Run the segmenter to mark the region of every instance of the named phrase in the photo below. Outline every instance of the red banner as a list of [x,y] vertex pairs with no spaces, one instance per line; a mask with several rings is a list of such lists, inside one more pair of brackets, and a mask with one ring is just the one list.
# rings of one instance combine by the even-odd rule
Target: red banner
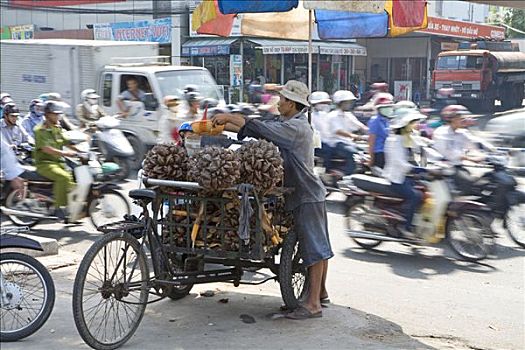
[[419,31],[445,36],[473,39],[481,39],[485,38],[499,40],[503,40],[505,37],[505,28],[493,25],[479,24],[433,17],[429,17],[428,28]]
[[33,7],[52,7],[67,6],[85,4],[106,3],[119,2],[123,2],[127,0],[10,0],[10,4],[14,6]]
[[393,0],[392,17],[393,24],[397,27],[407,28],[408,27],[421,27],[424,23],[426,12],[426,0],[413,0],[409,1],[401,0]]

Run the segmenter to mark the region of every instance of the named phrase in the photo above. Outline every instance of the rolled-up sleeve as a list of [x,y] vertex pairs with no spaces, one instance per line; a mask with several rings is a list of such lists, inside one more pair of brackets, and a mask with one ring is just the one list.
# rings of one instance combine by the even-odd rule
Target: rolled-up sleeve
[[7,180],[10,181],[17,177],[24,172],[24,169],[20,166],[14,153],[8,144],[1,140],[1,169],[4,173]]
[[293,120],[289,121],[263,121],[255,119],[248,119],[245,124],[238,133],[238,139],[241,140],[247,137],[262,138],[272,142],[279,147],[285,149],[291,149],[296,139],[299,135],[299,128],[297,124],[295,124]]

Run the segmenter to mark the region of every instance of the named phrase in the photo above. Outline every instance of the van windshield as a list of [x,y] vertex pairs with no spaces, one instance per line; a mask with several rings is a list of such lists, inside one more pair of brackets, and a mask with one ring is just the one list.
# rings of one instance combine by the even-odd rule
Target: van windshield
[[483,65],[483,56],[474,56],[458,55],[456,56],[443,56],[438,58],[437,66],[437,70],[464,70],[481,69]]
[[183,96],[184,87],[190,84],[197,85],[202,96],[206,98],[213,98],[217,100],[222,100],[224,95],[209,72],[205,70],[175,70],[173,71],[169,71],[157,72],[156,74],[163,96],[172,95]]

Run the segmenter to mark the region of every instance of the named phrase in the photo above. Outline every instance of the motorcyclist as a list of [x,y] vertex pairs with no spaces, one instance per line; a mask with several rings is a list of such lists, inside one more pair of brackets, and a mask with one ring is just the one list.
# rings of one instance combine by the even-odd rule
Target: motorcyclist
[[490,150],[494,150],[493,146],[478,138],[471,134],[468,130],[464,128],[464,118],[470,115],[469,109],[461,105],[451,105],[446,107],[442,110],[441,117],[445,125],[439,127],[433,132],[434,147],[442,156],[456,168],[456,172],[454,179],[457,185],[466,189],[474,181],[467,169],[463,167],[463,161],[468,160],[478,162],[483,160],[484,156],[471,156],[467,155],[467,151],[476,149],[480,146],[485,149]]
[[55,92],[50,92],[39,95],[38,99],[41,99],[44,103],[48,101],[52,101],[59,105],[63,112],[63,113],[59,115],[59,123],[62,128],[68,131],[77,129],[74,123],[68,118],[65,111],[70,109],[70,105],[64,101],[59,93]]
[[365,133],[369,129],[363,124],[350,112],[356,99],[355,95],[351,92],[347,90],[339,90],[334,93],[333,97],[333,101],[336,105],[336,109],[328,114],[328,128],[329,138],[328,145],[332,147],[329,153],[330,160],[325,168],[331,172],[333,168],[331,159],[338,157],[346,160],[345,166],[343,171],[345,175],[353,174],[355,167],[354,154],[357,150],[354,142],[364,138],[355,132],[361,131]]
[[25,171],[20,165],[17,158],[13,151],[6,142],[2,139],[0,141],[1,145],[0,150],[0,169],[4,175],[5,179],[9,182],[10,187],[14,190],[23,190],[24,186],[24,182],[20,175]]
[[375,99],[374,104],[377,111],[377,115],[371,118],[368,123],[369,133],[368,142],[370,158],[369,165],[371,167],[375,167],[384,168],[385,164],[385,154],[384,152],[385,142],[389,134],[389,119],[394,115],[394,104],[392,95],[388,93],[379,93]]
[[99,96],[94,89],[86,89],[81,92],[81,103],[76,106],[75,113],[80,122],[81,127],[85,128],[90,127],[99,119],[108,115],[104,110],[99,104]]
[[[53,101],[47,101],[44,107],[45,122],[35,128],[35,144],[34,157],[36,169],[39,174],[53,181],[53,192],[55,204],[55,215],[62,218],[66,215],[64,209],[68,202],[67,194],[75,185],[71,172],[66,169],[63,157],[71,157],[77,154],[76,148],[70,144],[62,129],[59,126],[60,115],[64,113],[61,105]],[[63,150],[63,146],[67,146],[73,150]]]
[[194,133],[190,122],[185,122],[178,128],[178,132],[180,140],[180,144],[183,146],[186,139],[187,135]]
[[0,119],[3,118],[3,109],[5,105],[10,103],[13,104],[14,104],[14,102],[9,93],[1,93],[0,96]]
[[407,238],[413,237],[412,228],[413,217],[422,202],[422,193],[415,189],[412,180],[406,175],[414,170],[414,166],[409,162],[415,146],[415,142],[412,137],[413,131],[418,121],[426,118],[417,111],[406,109],[406,112],[401,114],[392,121],[390,128],[391,132],[385,143],[385,166],[383,176],[391,182],[391,190],[396,193],[401,197],[405,199],[404,204],[404,212],[406,221],[401,233]]
[[38,99],[33,99],[30,103],[29,108],[29,112],[23,119],[21,124],[24,129],[30,136],[34,138],[34,128],[38,125],[42,124],[44,120],[44,116],[43,107],[44,105],[42,100]]
[[209,109],[217,107],[219,105],[219,101],[213,98],[204,98],[200,103],[200,109],[204,111],[205,110],[208,108]]
[[178,142],[180,141],[179,136],[177,130],[180,125],[188,118],[184,118],[180,110],[180,106],[181,102],[179,96],[173,95],[169,95],[164,98],[164,104],[167,109],[167,111],[160,116],[159,123],[159,142],[163,143]]
[[23,143],[34,143],[33,139],[25,130],[19,123],[18,119],[20,115],[19,109],[13,104],[6,104],[3,111],[4,117],[0,122],[1,132],[1,136],[2,140],[6,143],[13,149],[15,149]]
[[315,149],[316,153],[323,158],[323,161],[325,165],[331,161],[325,156],[330,154],[330,147],[328,143],[330,136],[328,128],[329,124],[328,115],[331,109],[331,105],[332,101],[328,93],[321,91],[315,91],[310,96],[309,100],[312,107],[311,120],[312,125],[317,135],[320,139],[321,147]]
[[187,106],[186,119],[195,120],[199,120],[202,116],[200,113],[200,104],[202,97],[198,90],[198,87],[194,85],[187,85],[184,90],[184,95],[183,97],[186,102]]

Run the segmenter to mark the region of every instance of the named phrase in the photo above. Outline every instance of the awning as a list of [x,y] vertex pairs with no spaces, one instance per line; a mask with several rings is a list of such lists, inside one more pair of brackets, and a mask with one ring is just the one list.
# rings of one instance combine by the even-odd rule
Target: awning
[[[308,53],[308,41],[281,40],[277,39],[268,39],[250,38],[249,40],[262,48],[264,54],[303,54]],[[312,53],[317,53],[331,55],[360,56],[366,56],[367,54],[366,48],[358,44],[345,42],[312,42]]]
[[229,55],[230,53],[230,48],[231,44],[239,38],[193,38],[183,43],[182,48],[182,56],[206,56]]

